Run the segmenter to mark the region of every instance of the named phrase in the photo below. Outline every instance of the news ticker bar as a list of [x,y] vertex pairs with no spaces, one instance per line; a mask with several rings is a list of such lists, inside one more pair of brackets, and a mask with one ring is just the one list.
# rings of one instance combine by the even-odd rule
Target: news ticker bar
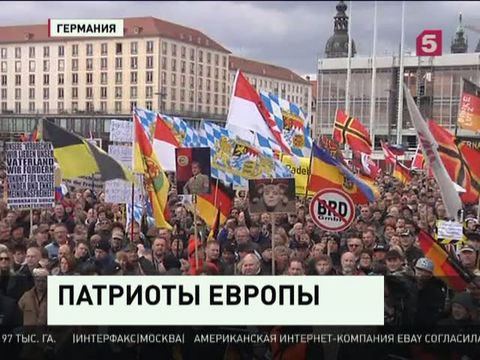
[[360,277],[338,276],[325,277],[293,276],[221,276],[217,277],[195,276],[188,277],[168,276],[129,276],[125,277],[111,276],[94,277],[88,276],[48,276],[48,325],[156,325],[163,326],[200,325],[204,326],[235,325],[255,326],[268,325],[384,325],[384,280],[382,276]]
[[53,37],[124,37],[124,19],[48,19],[48,36]]

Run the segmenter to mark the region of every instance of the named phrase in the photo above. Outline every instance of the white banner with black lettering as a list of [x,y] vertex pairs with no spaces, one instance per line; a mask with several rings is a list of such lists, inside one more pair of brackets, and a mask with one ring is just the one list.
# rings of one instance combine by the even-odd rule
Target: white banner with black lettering
[[[109,203],[130,204],[132,200],[131,197],[131,183],[123,180],[110,180],[105,182],[105,201]],[[131,170],[132,166],[132,146],[128,145],[109,145],[108,150],[108,154]],[[141,175],[136,174],[135,179],[134,199],[135,203],[141,202],[142,200],[143,179]]]
[[276,277],[266,276],[160,276],[103,276],[99,277],[83,276],[48,276],[48,325],[160,325],[164,326],[187,325],[384,325],[384,279],[380,276],[280,276]]
[[7,203],[9,208],[38,208],[53,207],[55,200],[54,177],[54,160],[52,143],[47,142],[5,142],[5,157],[7,180]]
[[133,122],[129,121],[111,120],[110,125],[110,130],[109,137],[110,141],[115,142],[119,142],[132,143],[133,139]]

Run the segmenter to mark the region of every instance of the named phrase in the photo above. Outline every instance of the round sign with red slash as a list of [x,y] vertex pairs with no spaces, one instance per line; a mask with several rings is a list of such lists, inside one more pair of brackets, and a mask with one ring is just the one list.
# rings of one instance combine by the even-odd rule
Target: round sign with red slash
[[347,193],[337,189],[323,189],[314,195],[314,196],[310,203],[309,210],[310,215],[315,224],[322,229],[327,231],[334,232],[344,231],[353,223],[355,216],[355,206],[353,201]]

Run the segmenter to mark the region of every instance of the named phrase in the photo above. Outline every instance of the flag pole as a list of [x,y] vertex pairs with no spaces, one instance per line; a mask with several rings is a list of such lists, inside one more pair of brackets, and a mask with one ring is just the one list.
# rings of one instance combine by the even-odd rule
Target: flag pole
[[275,273],[275,254],[274,247],[275,249],[274,243],[275,225],[275,213],[273,213],[272,215],[271,226],[272,224],[271,234],[271,238],[272,256],[272,274],[274,277]]
[[304,203],[306,206],[307,202],[307,199],[309,187],[309,183],[311,175],[312,161],[313,146],[316,144],[313,144],[312,149],[310,153],[309,165],[307,175],[307,181],[305,189],[304,199]]
[[376,87],[375,89],[376,81],[376,52],[377,30],[377,1],[375,1],[374,6],[374,27],[373,38],[372,61],[372,74],[371,89],[370,112],[370,134],[372,138],[372,152],[375,147],[374,122],[375,116],[376,94]]
[[33,233],[33,208],[34,207],[30,206],[30,238],[32,237]]
[[348,115],[350,114],[350,92],[351,72],[351,68],[352,46],[352,38],[351,34],[352,22],[351,16],[352,18],[352,8],[353,2],[349,0],[349,14],[348,18],[349,22],[348,27],[348,45],[347,76],[346,81],[345,104],[345,110]]
[[400,62],[399,67],[399,74],[398,103],[397,126],[397,144],[402,144],[402,139],[401,132],[403,124],[403,98],[404,68],[404,40],[405,10],[405,0],[402,3],[401,31],[401,41],[399,58]]
[[194,208],[193,207],[194,225],[194,234],[195,254],[195,263],[196,271],[198,271],[199,260],[198,257],[198,243],[197,238],[198,234],[197,221],[197,201],[196,194],[193,194],[192,197],[193,204]]

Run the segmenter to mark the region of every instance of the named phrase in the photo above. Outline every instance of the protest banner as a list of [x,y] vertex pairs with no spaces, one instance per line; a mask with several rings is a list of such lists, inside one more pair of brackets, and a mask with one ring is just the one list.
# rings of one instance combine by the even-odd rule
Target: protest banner
[[52,207],[55,201],[54,178],[54,160],[52,143],[47,142],[6,142],[5,147],[7,186],[7,204],[9,208],[16,209],[37,208]]
[[132,143],[133,123],[128,121],[122,121],[113,119],[110,123],[110,127],[109,140],[113,142],[117,142]]
[[[131,204],[131,185],[129,182],[122,180],[111,180],[106,182],[105,183],[105,201],[110,203]],[[112,157],[126,166],[130,169],[132,168],[132,147],[129,145],[109,145],[108,152]],[[141,201],[142,197],[143,179],[142,175],[138,174],[135,177],[135,181],[134,202],[136,203]]]

